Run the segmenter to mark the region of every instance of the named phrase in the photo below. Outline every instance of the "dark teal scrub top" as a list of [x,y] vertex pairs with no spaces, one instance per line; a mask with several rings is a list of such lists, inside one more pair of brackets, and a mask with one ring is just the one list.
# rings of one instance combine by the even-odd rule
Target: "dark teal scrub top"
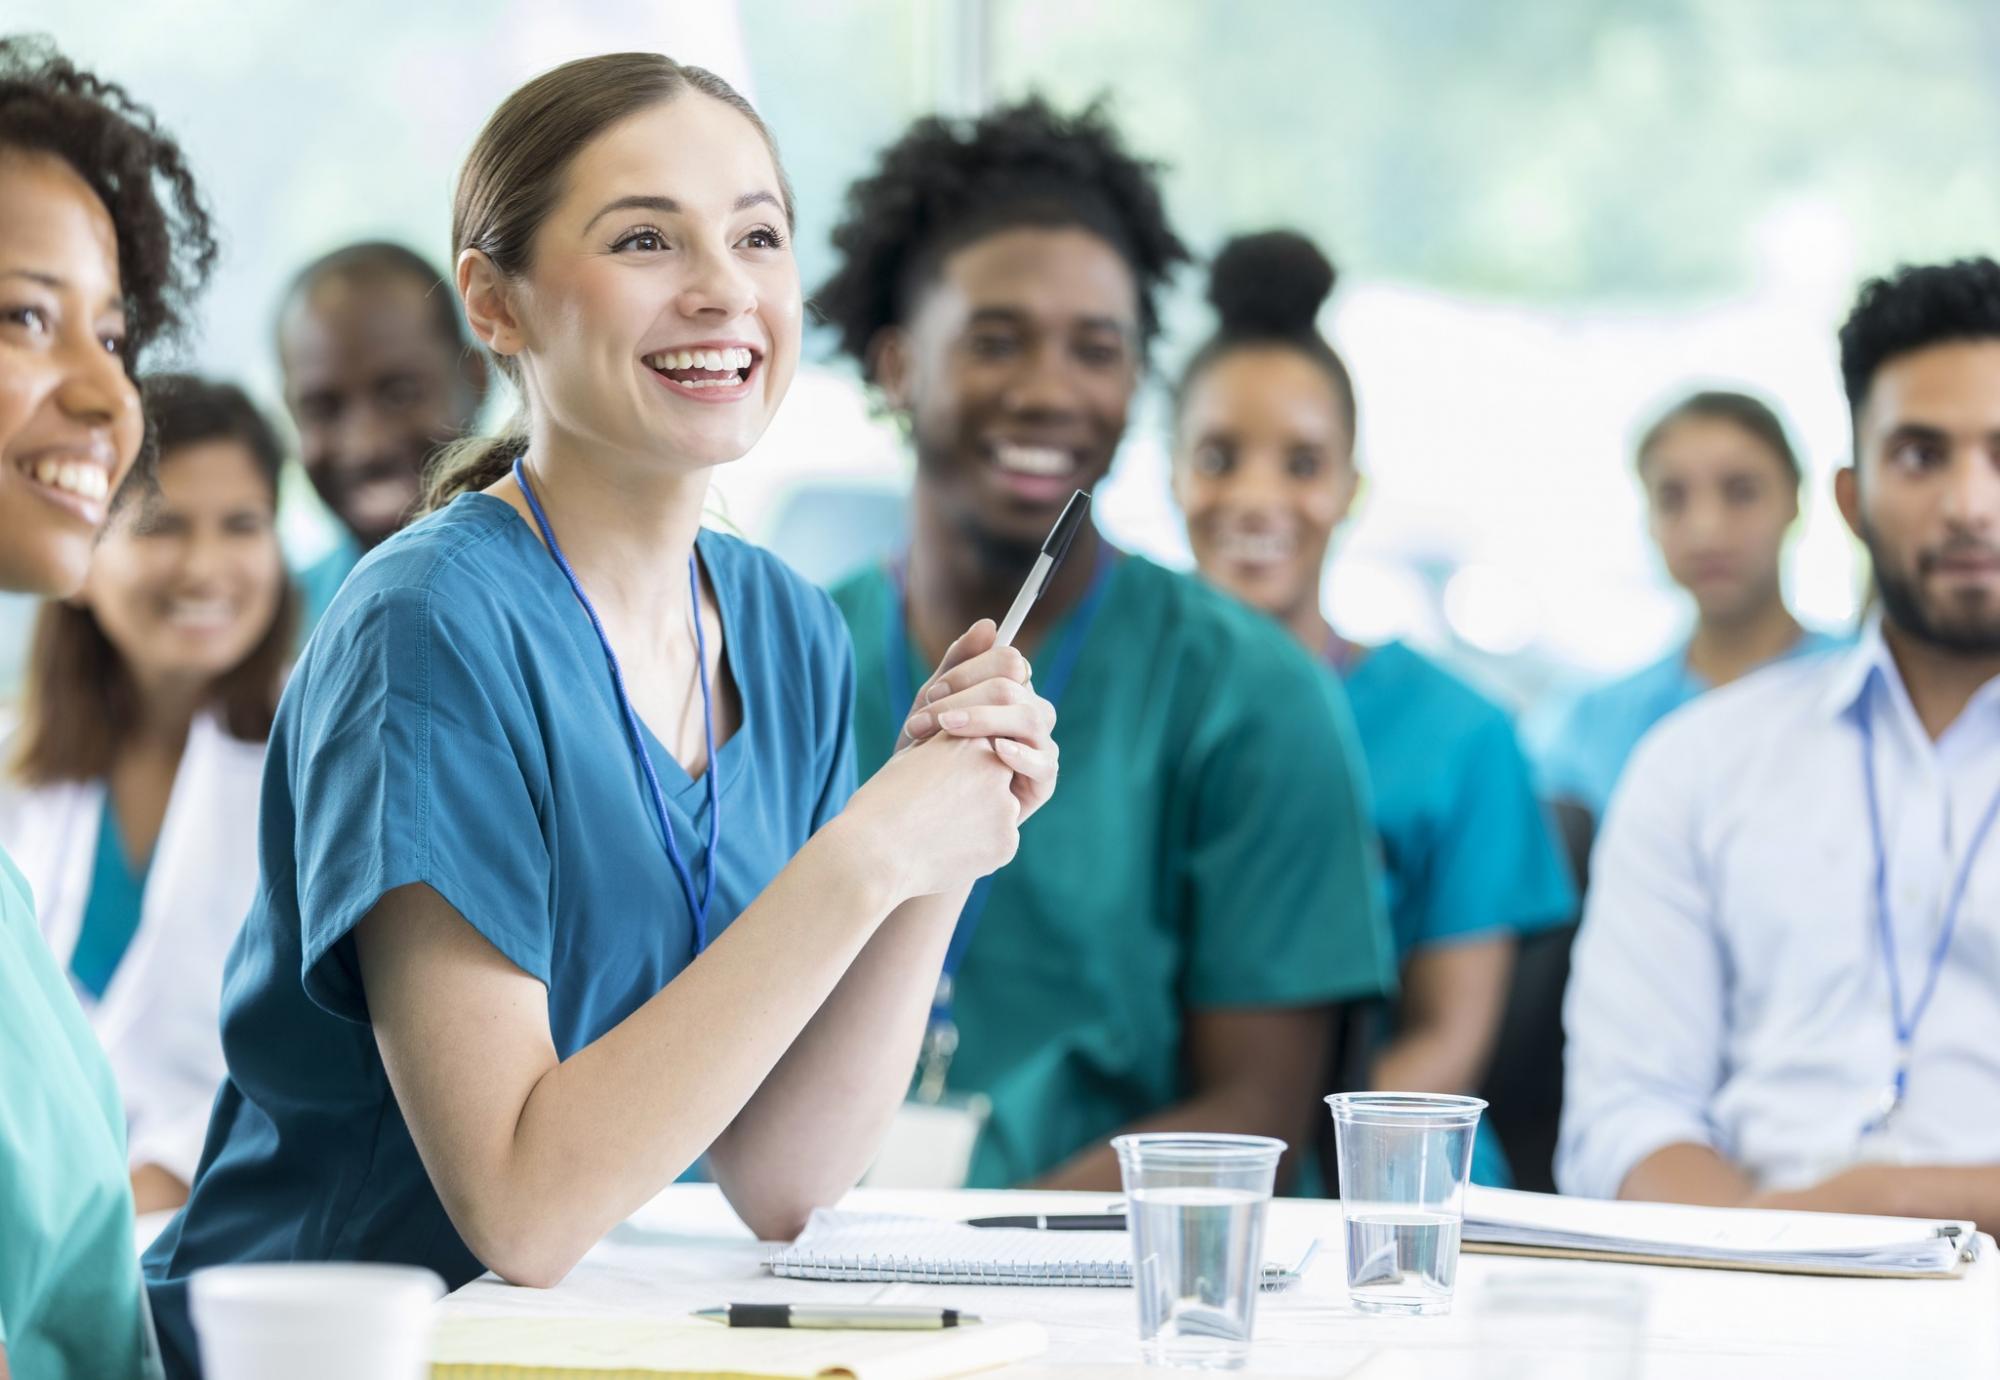
[[[144,1258],[171,1375],[194,1373],[185,1280],[202,1265],[253,1260],[380,1261],[428,1266],[456,1288],[484,1270],[446,1216],[391,1092],[370,1026],[350,930],[390,889],[425,882],[515,965],[546,985],[554,1047],[564,1059],[605,1034],[673,979],[692,959],[693,921],[666,855],[600,644],[580,604],[528,524],[503,501],[472,493],[371,551],[344,584],[292,677],[272,732],[259,825],[260,891],[227,965],[222,1036],[230,1074],[219,1094],[190,1203]],[[708,926],[711,937],[749,904],[854,790],[852,658],[845,629],[829,598],[762,550],[705,530],[696,545],[720,608],[743,722],[716,754],[722,826]],[[707,866],[705,786],[646,734],[682,851],[697,878]]]
[[[1185,1098],[1191,1090],[1184,1038],[1191,1011],[1310,1006],[1374,997],[1394,990],[1394,957],[1382,915],[1359,753],[1342,693],[1274,622],[1191,578],[1129,555],[1113,565],[1057,704],[1063,782],[1049,803],[1022,828],[1017,856],[993,881],[955,982],[960,1044],[949,1071],[949,1090],[988,1096],[992,1113],[976,1146],[968,1179],[974,1187],[1010,1186],[1045,1172],[1112,1133]],[[887,759],[909,707],[900,688],[921,685],[930,671],[890,628],[898,606],[889,572],[876,566],[835,589],[853,636],[859,676],[855,734],[864,770]],[[1026,651],[1042,677],[1071,635],[1075,610]],[[900,677],[889,670],[892,647],[909,660]]]

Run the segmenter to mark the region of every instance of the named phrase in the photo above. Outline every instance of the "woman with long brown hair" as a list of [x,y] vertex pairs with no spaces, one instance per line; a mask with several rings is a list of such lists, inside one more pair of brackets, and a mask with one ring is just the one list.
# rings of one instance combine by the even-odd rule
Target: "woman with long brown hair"
[[799,355],[802,296],[791,251],[792,202],[767,132],[746,102],[716,76],[650,53],[579,60],[534,79],[501,104],[467,157],[454,210],[457,286],[473,330],[519,387],[526,413],[509,436],[467,443],[440,462],[432,513],[363,558],[316,629],[277,716],[260,821],[261,887],[231,958],[222,1028],[228,1071],[188,1207],[148,1253],[145,1267],[171,1371],[192,1371],[186,1278],[218,1261],[360,1259],[427,1265],[455,1287],[490,1269],[519,1284],[546,1285],[698,1158],[760,1236],[791,1235],[865,1170],[907,1087],[952,925],[974,878],[1002,866],[1057,779],[1051,709],[1027,688],[1027,663],[975,623],[921,694],[932,729],[855,789],[852,650],[832,601],[761,550],[699,527],[711,469],[748,451],[784,396]]
[[141,1213],[179,1206],[191,1181],[223,1066],[218,1031],[223,960],[256,890],[256,849],[240,825],[256,813],[265,743],[276,708],[297,611],[276,536],[277,484],[284,453],[270,427],[238,389],[187,376],[166,374],[145,382],[143,400],[159,458],[156,487],[119,505],[96,548],[85,587],[75,598],[43,606],[31,645],[22,718],[6,747],[6,780],[0,784],[0,840],[31,883],[41,930],[69,977],[111,1062],[124,1101],[135,1202]]
[[[0,589],[62,599],[81,588],[96,540],[126,480],[145,484],[142,409],[134,374],[150,348],[181,325],[186,302],[206,277],[216,252],[207,217],[179,148],[127,94],[33,41],[0,37]],[[155,1374],[134,1257],[122,1110],[108,1064],[36,927],[32,899],[18,870],[0,851],[0,1371],[41,1380]]]

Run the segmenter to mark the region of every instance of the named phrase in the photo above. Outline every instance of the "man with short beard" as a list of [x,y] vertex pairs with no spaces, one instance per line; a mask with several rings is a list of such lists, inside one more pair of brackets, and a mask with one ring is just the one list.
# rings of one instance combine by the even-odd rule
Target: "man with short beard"
[[1592,1196],[1970,1219],[2000,1227],[2000,720],[2000,264],[1980,259],[1903,270],[1865,285],[1839,339],[1853,426],[1854,462],[1836,476],[1839,508],[1871,555],[1880,608],[1854,648],[1773,667],[1706,697],[1662,724],[1639,748],[1607,814],[1567,1002],[1567,1092],[1557,1170],[1563,1191]]

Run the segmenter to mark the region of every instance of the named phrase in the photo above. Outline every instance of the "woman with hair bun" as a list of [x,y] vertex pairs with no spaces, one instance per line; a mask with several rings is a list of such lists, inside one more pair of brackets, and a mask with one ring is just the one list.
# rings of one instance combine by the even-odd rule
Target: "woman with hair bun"
[[[142,405],[135,375],[151,346],[180,329],[187,301],[204,282],[216,256],[209,222],[180,149],[123,89],[79,68],[38,41],[0,36],[0,589],[66,599],[83,586],[97,539],[132,475],[147,483]],[[124,1114],[111,1068],[38,928],[30,890],[11,860],[0,852],[0,1372],[30,1380],[151,1375],[157,1372],[135,1264]]]
[[[1529,770],[1508,715],[1461,680],[1400,641],[1367,647],[1341,635],[1321,612],[1321,575],[1334,533],[1350,514],[1361,478],[1355,458],[1357,405],[1350,373],[1314,323],[1336,280],[1335,269],[1307,238],[1283,230],[1236,238],[1224,247],[1212,266],[1209,298],[1219,314],[1218,328],[1187,365],[1178,393],[1173,479],[1198,567],[1209,581],[1276,618],[1345,686],[1366,758],[1403,981],[1393,1033],[1372,1063],[1373,1086],[1411,1091],[1472,1093],[1484,1078],[1502,1015],[1517,936],[1571,918],[1575,901],[1565,865],[1532,790]],[[1497,1143],[1484,1126],[1474,1161],[1475,1180],[1492,1185],[1509,1181]]]

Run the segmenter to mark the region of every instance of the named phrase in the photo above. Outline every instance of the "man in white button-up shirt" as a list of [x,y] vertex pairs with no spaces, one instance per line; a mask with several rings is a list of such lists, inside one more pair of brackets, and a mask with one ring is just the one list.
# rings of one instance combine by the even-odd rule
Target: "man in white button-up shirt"
[[1836,476],[1840,510],[1871,553],[1882,612],[1854,648],[1773,667],[1707,696],[1664,722],[1637,751],[1606,816],[1566,1005],[1567,1087],[1557,1173],[1562,1190],[1582,1195],[1967,1218],[2000,1227],[2000,724],[2000,265],[1975,260],[1910,270],[1867,285],[1841,334],[1843,373],[1854,421],[1855,465]]

